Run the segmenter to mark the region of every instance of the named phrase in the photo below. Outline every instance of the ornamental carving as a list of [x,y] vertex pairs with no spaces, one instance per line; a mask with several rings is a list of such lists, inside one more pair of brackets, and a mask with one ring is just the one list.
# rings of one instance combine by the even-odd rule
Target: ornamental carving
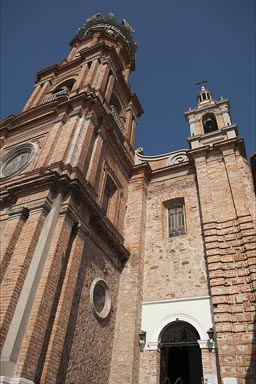
[[135,164],[139,164],[145,162],[150,162],[163,161],[163,159],[166,163],[166,166],[178,165],[179,164],[184,163],[189,161],[187,153],[187,150],[181,150],[165,154],[153,156],[145,156],[144,153],[143,148],[139,147],[135,152]]

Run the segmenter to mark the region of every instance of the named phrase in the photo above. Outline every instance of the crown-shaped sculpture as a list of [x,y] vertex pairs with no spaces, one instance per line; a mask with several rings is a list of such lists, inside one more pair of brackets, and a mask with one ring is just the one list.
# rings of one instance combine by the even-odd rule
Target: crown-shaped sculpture
[[130,54],[134,56],[137,49],[137,44],[133,41],[132,34],[134,30],[124,18],[121,22],[117,21],[114,13],[110,13],[105,17],[101,17],[103,16],[99,13],[93,16],[92,16],[86,20],[86,24],[81,28],[78,29],[77,34],[79,36],[83,36],[89,34],[91,30],[96,29],[101,29],[105,31],[109,35],[114,37],[119,35],[125,40],[128,45]]

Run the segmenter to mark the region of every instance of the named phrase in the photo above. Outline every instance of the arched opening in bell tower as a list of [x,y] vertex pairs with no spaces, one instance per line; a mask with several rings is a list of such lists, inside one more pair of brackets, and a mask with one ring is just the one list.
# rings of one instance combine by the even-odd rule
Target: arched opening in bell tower
[[204,114],[202,121],[203,123],[204,133],[210,133],[210,132],[218,130],[218,127],[215,115],[213,113],[209,113],[205,115]]
[[184,321],[176,321],[167,325],[160,336],[160,384],[189,384],[200,383],[203,376],[201,352],[198,342],[200,337],[196,329],[190,324]]

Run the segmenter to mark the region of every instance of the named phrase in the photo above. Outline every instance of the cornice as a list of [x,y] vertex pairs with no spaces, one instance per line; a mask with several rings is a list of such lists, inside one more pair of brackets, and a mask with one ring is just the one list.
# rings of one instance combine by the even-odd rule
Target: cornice
[[137,164],[133,166],[132,173],[131,177],[134,178],[132,177],[142,176],[147,182],[148,183],[150,182],[152,174],[152,170],[150,166],[146,161],[145,163]]
[[212,102],[211,102],[199,107],[197,106],[194,108],[189,109],[188,111],[184,112],[184,114],[186,118],[191,114],[195,114],[207,111],[207,109],[211,110],[212,111],[213,109],[222,105],[225,104],[229,105],[229,100],[227,99],[223,99],[219,100],[212,100]]
[[6,131],[5,136],[8,136],[8,132],[14,129],[20,130],[27,129],[31,124],[34,129],[43,122],[52,120],[55,123],[60,115],[63,120],[63,113],[68,117],[71,110],[71,114],[75,106],[79,106],[79,104],[84,107],[86,103],[91,102],[95,99],[94,93],[89,93],[83,92],[68,99],[67,96],[63,96],[59,97],[55,100],[48,103],[36,106],[28,110],[17,115],[12,115],[4,121],[2,123],[1,131],[5,129]]
[[245,147],[244,143],[244,139],[236,138],[232,138],[234,139],[230,139],[217,142],[210,145],[204,145],[204,146],[189,150],[187,153],[189,157],[189,158],[194,159],[202,157],[205,157],[208,153],[214,149],[218,149],[222,151],[225,149],[231,148],[235,148],[238,145],[241,150],[241,154],[246,157]]
[[59,65],[58,64],[54,64],[50,66],[37,72],[36,75],[37,75],[36,82],[41,81],[43,77],[50,76],[48,75],[52,74],[56,75],[58,71],[59,67]]

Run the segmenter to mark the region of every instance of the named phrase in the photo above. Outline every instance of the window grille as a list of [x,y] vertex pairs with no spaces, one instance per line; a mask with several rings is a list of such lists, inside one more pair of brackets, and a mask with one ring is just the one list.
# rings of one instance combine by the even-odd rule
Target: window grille
[[184,209],[184,205],[175,205],[177,206],[173,206],[168,209],[168,221],[169,237],[173,237],[183,235],[185,234],[185,222]]

